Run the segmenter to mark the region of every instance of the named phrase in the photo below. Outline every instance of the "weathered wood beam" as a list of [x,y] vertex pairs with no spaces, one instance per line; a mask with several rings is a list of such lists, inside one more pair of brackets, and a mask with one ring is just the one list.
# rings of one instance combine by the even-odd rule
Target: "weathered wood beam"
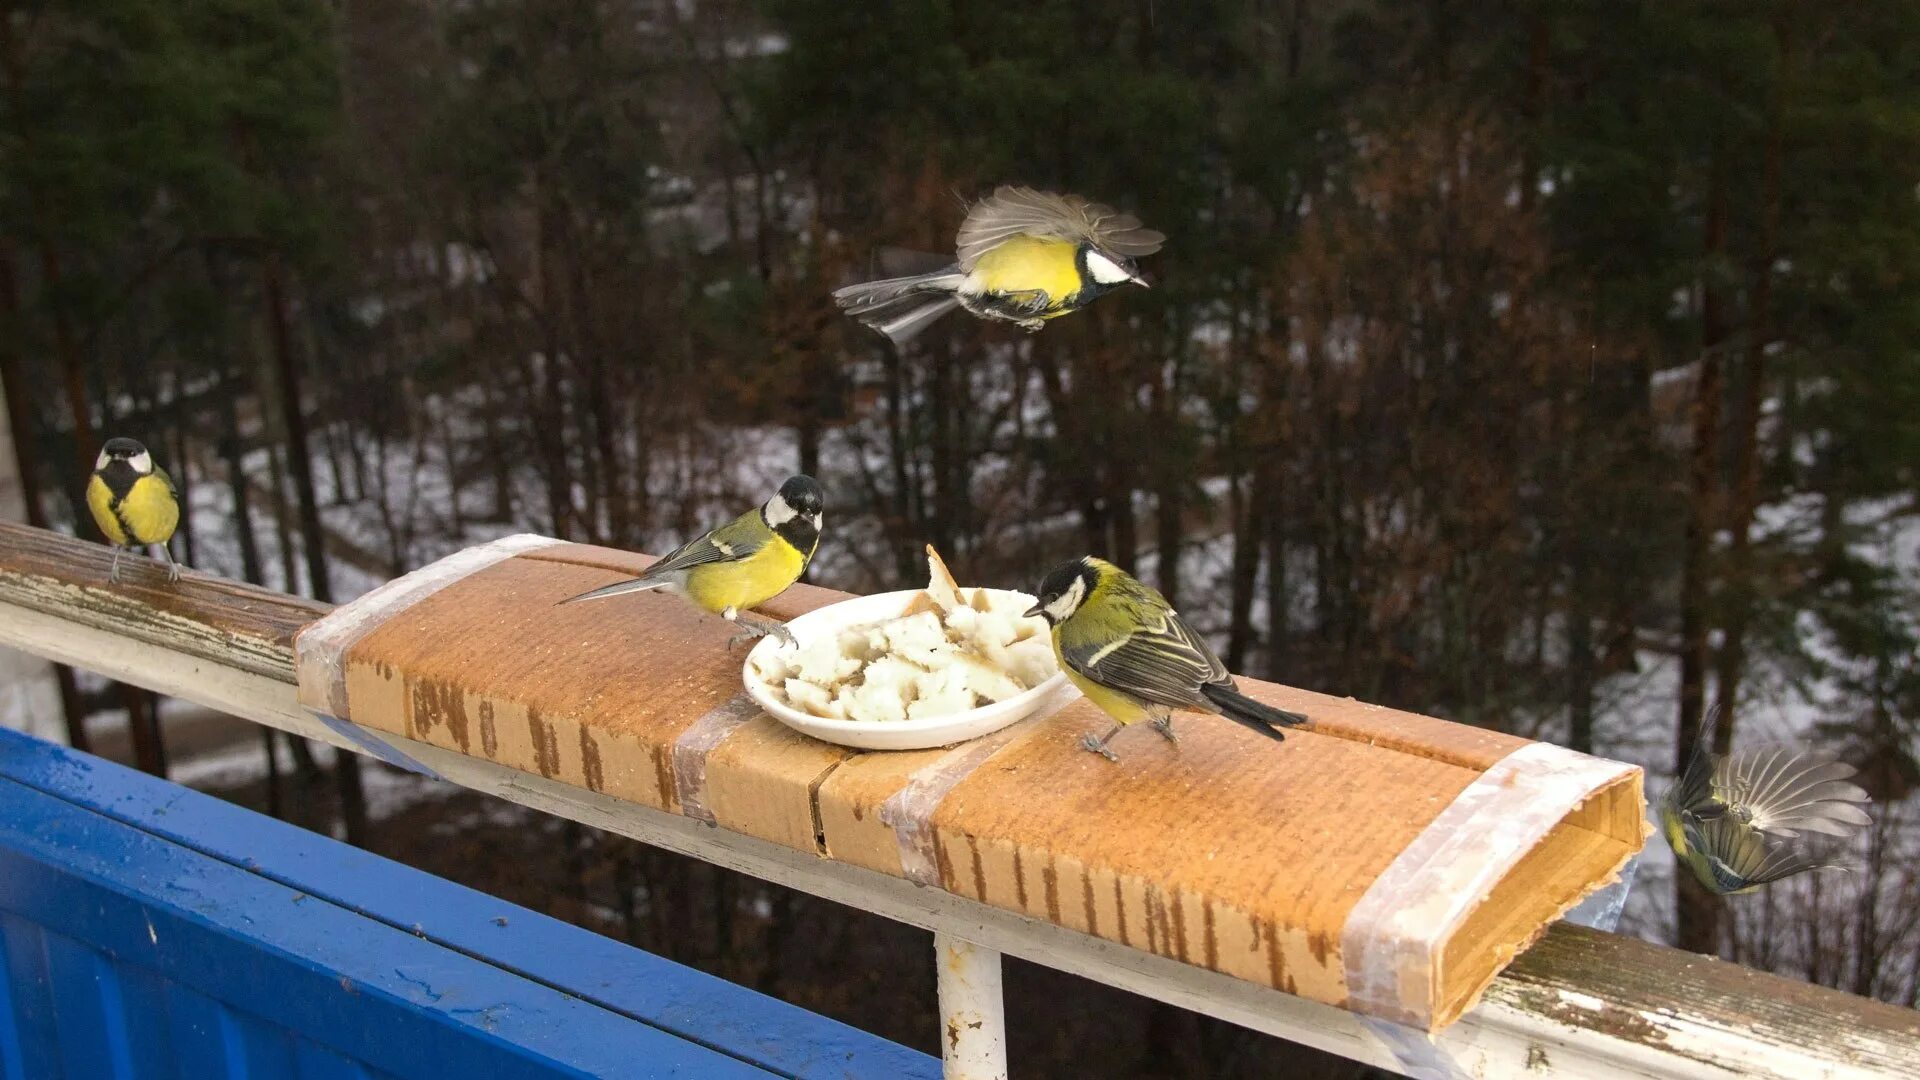
[[[1422,1076],[1715,1077],[1908,1077],[1920,1074],[1920,1013],[1610,934],[1557,925],[1495,981],[1480,1006],[1429,1044],[1334,1009],[944,893],[406,739],[389,737],[400,751],[452,782],[800,890],[1384,1068]],[[0,523],[0,642],[338,746],[359,748],[297,706],[292,681],[291,635],[326,606],[192,572],[172,587],[159,567],[123,559],[121,583],[109,584],[107,549],[41,530]]]

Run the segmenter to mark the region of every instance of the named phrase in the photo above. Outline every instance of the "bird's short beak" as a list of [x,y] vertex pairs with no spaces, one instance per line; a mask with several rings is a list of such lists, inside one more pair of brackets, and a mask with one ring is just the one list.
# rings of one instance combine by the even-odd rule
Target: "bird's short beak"
[[1136,275],[1128,279],[1131,283],[1146,289],[1151,289],[1151,284],[1141,276]]
[[1023,618],[1028,618],[1041,616],[1043,609],[1042,603],[1037,602],[1029,609],[1023,613]]

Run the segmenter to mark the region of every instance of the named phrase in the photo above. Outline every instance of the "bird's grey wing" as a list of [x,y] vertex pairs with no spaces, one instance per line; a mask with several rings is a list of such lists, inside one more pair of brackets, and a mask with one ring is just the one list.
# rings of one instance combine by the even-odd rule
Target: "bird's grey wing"
[[1666,801],[1674,810],[1704,816],[1719,806],[1714,785],[1716,768],[1711,750],[1720,711],[1720,707],[1716,706],[1707,712],[1699,728],[1687,766],[1681,775],[1669,789]]
[[1754,828],[1789,837],[1805,831],[1845,837],[1871,821],[1862,806],[1870,800],[1866,791],[1847,780],[1857,771],[1828,752],[1803,750],[1784,744],[1764,744],[1735,751],[1716,770],[1713,784],[1722,800],[1743,810]]
[[1151,254],[1159,250],[1165,239],[1163,233],[1143,228],[1137,218],[1074,195],[1060,195],[1024,187],[1002,186],[970,209],[957,234],[958,261],[962,271],[971,270],[981,256],[1019,234],[1089,242],[1106,251],[1129,257]]
[[173,497],[178,501],[179,491],[167,472],[158,465],[154,465],[152,469],[153,475],[166,485]]
[[640,580],[652,579],[698,566],[746,558],[762,548],[771,532],[758,518],[759,510],[755,509],[677,549],[650,566],[640,576]]
[[1140,700],[1168,707],[1214,710],[1200,693],[1201,686],[1229,678],[1224,665],[1177,614],[1166,612],[1161,622],[1144,626],[1119,641],[1091,648],[1061,649],[1063,661],[1073,670],[1099,684],[1126,692]]
[[1842,865],[1822,859],[1802,843],[1769,835],[1727,814],[1704,821],[1691,820],[1685,825],[1689,845],[1705,857],[1719,891],[1728,892],[1768,884],[1805,871]]

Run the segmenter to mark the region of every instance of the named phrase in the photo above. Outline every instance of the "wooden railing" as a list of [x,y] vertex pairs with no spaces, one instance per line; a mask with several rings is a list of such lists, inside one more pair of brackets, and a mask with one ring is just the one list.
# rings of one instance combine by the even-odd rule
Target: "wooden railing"
[[[403,738],[389,737],[397,749],[455,783],[934,932],[944,1012],[980,1023],[948,1051],[949,1076],[1004,1076],[1005,1052],[999,993],[999,955],[1005,953],[1409,1076],[1456,1077],[1912,1077],[1920,1074],[1920,1013],[1618,936],[1558,924],[1496,980],[1476,1010],[1433,1038],[928,888]],[[164,574],[136,564],[117,585],[108,581],[108,550],[43,530],[0,524],[0,643],[350,750],[364,749],[299,707],[295,698],[291,637],[328,608],[309,601],[193,572],[170,586]]]

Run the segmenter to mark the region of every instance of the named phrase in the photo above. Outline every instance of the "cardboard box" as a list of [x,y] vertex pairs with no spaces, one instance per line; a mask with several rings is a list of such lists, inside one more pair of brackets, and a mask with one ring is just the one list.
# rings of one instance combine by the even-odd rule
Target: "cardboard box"
[[[820,743],[791,732],[744,699],[734,627],[665,594],[640,594],[560,607],[557,601],[639,572],[651,559],[608,549],[528,540],[451,569],[428,568],[317,623],[296,640],[303,704],[368,728],[404,736],[923,884],[1291,993],[1432,1029],[1457,1019],[1501,968],[1555,918],[1619,872],[1646,836],[1641,771],[1502,734],[1243,678],[1243,692],[1313,718],[1279,744],[1215,716],[1176,716],[1177,746],[1143,725],[1116,736],[1117,765],[1078,747],[1081,732],[1103,733],[1109,721],[1084,699],[958,749],[874,754]],[[840,598],[839,593],[797,585],[762,611],[787,619]]]

